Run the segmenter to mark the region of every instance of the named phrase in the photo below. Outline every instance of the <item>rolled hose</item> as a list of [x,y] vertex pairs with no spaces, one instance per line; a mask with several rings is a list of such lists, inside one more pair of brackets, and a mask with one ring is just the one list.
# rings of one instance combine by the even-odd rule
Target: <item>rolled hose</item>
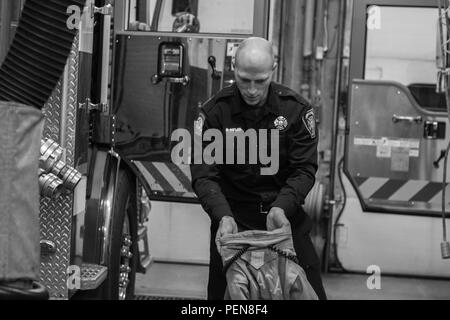
[[51,95],[64,69],[77,29],[70,30],[67,26],[67,21],[70,17],[67,11],[69,6],[76,5],[80,7],[80,13],[86,0],[27,0],[23,9],[16,33],[7,55],[0,69],[0,100],[20,103],[41,109]]

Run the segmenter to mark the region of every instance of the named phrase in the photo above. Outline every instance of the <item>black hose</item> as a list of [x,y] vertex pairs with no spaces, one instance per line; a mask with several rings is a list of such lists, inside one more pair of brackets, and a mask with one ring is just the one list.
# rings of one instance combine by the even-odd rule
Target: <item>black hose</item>
[[341,158],[341,159],[338,164],[338,176],[341,187],[343,194],[343,201],[342,206],[336,218],[333,229],[333,245],[335,257],[338,268],[345,272],[347,271],[343,266],[339,258],[336,240],[336,233],[337,227],[339,227],[340,226],[339,221],[342,215],[346,205],[347,200],[347,196],[343,182],[342,177],[342,172],[341,168],[343,165],[344,158]]
[[0,100],[22,103],[41,109],[47,101],[63,72],[77,29],[68,29],[67,22],[70,17],[66,10],[73,5],[79,6],[82,14],[85,0],[27,0],[24,7],[14,39],[0,69]]
[[238,260],[250,247],[250,245],[246,245],[236,253],[223,267],[223,272],[225,275],[230,266]]
[[289,260],[290,260],[298,265],[300,265],[299,261],[296,255],[289,254],[288,252],[282,250],[277,248],[273,245],[274,246],[270,246],[269,249],[275,252],[279,255],[284,257]]
[[[225,275],[230,266],[234,263],[246,252],[247,252],[250,247],[250,245],[246,245],[241,249],[224,265],[223,270],[223,272]],[[292,255],[285,251],[278,249],[273,245],[267,248],[275,252],[279,255],[282,256],[287,259],[290,260],[298,265],[300,265],[298,259],[296,255]]]

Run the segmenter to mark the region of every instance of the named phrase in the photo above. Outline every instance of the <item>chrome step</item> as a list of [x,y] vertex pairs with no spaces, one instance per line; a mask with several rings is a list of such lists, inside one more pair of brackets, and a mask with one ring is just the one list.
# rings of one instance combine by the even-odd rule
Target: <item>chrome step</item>
[[152,262],[153,260],[154,259],[150,256],[146,256],[143,254],[141,254],[141,264],[142,268],[146,270]]
[[107,267],[99,265],[91,264],[83,264],[81,267],[81,286],[80,290],[92,290],[98,288],[103,282],[107,276]]
[[137,238],[138,242],[138,247],[140,259],[139,262],[138,269],[137,271],[141,273],[146,273],[146,270],[151,263],[153,259],[153,258],[150,254],[149,250],[148,237],[148,230],[146,226],[142,225],[138,227],[138,234]]
[[147,227],[143,225],[142,225],[138,227],[138,241],[143,239],[147,237]]

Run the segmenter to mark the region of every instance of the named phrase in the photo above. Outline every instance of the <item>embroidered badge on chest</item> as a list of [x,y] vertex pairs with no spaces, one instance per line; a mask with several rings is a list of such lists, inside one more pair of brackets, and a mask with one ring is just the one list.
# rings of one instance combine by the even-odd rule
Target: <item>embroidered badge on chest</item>
[[305,115],[302,120],[303,120],[305,126],[309,133],[311,137],[311,139],[315,139],[316,135],[316,124],[314,112],[313,110],[309,110]]
[[274,121],[274,125],[277,129],[281,131],[282,130],[286,129],[286,128],[288,124],[287,120],[282,116],[278,116]]

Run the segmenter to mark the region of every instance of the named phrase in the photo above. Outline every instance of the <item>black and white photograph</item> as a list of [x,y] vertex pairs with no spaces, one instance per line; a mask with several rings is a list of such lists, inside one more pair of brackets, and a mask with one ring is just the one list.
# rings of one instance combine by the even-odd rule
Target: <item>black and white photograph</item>
[[309,307],[320,309],[325,300],[351,301],[450,300],[450,163],[450,0],[0,0],[0,300],[33,301],[58,300],[134,300],[133,304],[161,306],[166,319],[203,318],[276,318],[280,310],[301,309],[307,299]]

